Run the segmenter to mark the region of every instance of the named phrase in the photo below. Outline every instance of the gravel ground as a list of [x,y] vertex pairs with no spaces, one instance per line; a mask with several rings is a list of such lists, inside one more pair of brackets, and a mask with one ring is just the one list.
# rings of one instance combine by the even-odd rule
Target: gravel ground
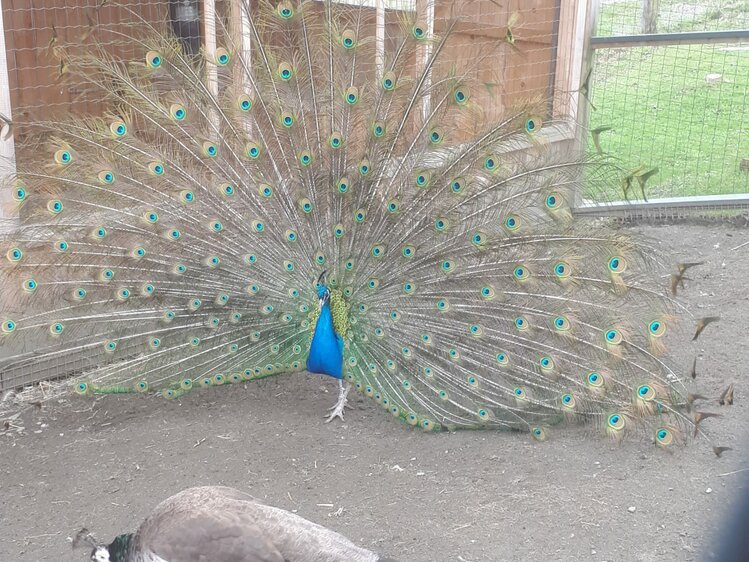
[[423,435],[395,422],[372,402],[356,399],[344,423],[323,424],[322,413],[336,398],[335,382],[315,376],[299,375],[195,393],[178,402],[139,396],[112,396],[92,401],[72,397],[25,411],[4,430],[0,419],[0,561],[84,561],[88,552],[73,552],[66,539],[85,525],[103,540],[134,528],[158,502],[185,487],[210,484],[230,485],[339,531],[361,545],[409,561],[589,560],[594,561],[697,560],[710,551],[722,518],[746,491],[749,460],[746,366],[749,362],[749,246],[731,249],[749,240],[749,230],[718,223],[634,227],[652,238],[676,261],[707,260],[709,264],[692,272],[683,300],[695,315],[720,314],[721,322],[707,329],[694,349],[691,343],[673,351],[674,362],[688,368],[695,348],[699,355],[697,387],[710,393],[734,381],[736,404],[722,410],[724,417],[704,422],[719,444],[734,447],[717,460],[704,440],[668,455],[645,442],[631,440],[618,447],[574,428],[546,443],[532,443],[525,435],[487,432]]

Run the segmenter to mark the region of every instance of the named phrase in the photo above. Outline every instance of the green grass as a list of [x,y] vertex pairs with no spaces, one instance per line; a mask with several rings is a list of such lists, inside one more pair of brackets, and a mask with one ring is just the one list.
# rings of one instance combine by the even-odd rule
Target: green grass
[[[746,42],[741,50],[738,45],[690,45],[602,50],[597,51],[596,64],[592,79],[591,101],[595,107],[590,116],[590,127],[610,126],[614,129],[601,135],[603,149],[618,158],[626,168],[657,166],[660,172],[648,181],[647,198],[738,193],[749,193],[749,172],[739,170],[740,160],[749,156],[749,47]],[[661,0],[661,13],[668,15],[659,22],[659,31],[692,31],[708,29],[735,29],[749,21],[749,2],[725,2],[720,11],[707,7],[691,15],[689,19],[673,19],[675,1]],[[600,34],[636,33],[639,19],[639,1],[602,5]],[[722,74],[721,83],[710,85],[704,78],[711,73]],[[606,197],[620,198],[620,194],[612,193]]]

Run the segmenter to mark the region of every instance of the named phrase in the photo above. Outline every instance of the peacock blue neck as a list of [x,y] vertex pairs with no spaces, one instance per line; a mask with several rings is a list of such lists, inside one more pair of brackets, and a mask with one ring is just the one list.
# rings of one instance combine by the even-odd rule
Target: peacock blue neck
[[128,554],[130,542],[132,538],[132,534],[123,534],[116,537],[108,546],[109,553],[111,562],[128,562]]
[[313,373],[325,374],[342,380],[343,372],[343,339],[334,329],[333,317],[330,307],[330,289],[325,285],[320,285],[317,291],[322,303],[320,313],[317,320],[307,361],[307,370]]

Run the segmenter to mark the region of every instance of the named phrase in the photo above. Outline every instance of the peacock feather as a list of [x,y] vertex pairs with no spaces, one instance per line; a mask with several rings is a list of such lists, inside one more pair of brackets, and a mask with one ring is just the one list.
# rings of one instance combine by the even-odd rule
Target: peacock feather
[[[685,381],[663,358],[667,342],[679,332],[680,307],[659,280],[660,264],[652,247],[603,226],[577,223],[570,206],[577,190],[619,182],[618,170],[608,162],[563,153],[544,139],[560,124],[541,120],[548,113],[544,100],[526,100],[496,118],[475,94],[487,86],[477,79],[489,59],[488,53],[459,68],[445,59],[446,46],[461,17],[454,9],[438,36],[409,11],[389,24],[388,50],[380,53],[371,7],[314,0],[242,3],[242,34],[233,19],[217,21],[218,46],[187,53],[178,39],[143,20],[130,40],[139,58],[126,63],[95,43],[68,56],[70,71],[107,96],[112,111],[105,116],[34,124],[46,142],[34,164],[7,183],[23,222],[2,247],[1,376],[10,385],[32,371],[43,380],[69,377],[79,394],[154,392],[173,399],[195,389],[308,370],[344,380],[395,417],[422,429],[495,428],[523,430],[542,441],[557,427],[580,421],[615,439],[644,432],[663,448],[680,443],[699,425],[688,413],[690,397]],[[497,50],[513,42],[510,28]]]

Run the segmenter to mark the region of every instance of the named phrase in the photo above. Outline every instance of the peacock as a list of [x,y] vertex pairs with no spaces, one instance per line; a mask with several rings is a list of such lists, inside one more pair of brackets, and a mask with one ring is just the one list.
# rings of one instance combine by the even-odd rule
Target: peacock
[[[368,3],[312,0],[240,1],[215,23],[215,39],[196,51],[164,28],[131,14],[139,27],[125,38],[135,58],[115,58],[93,34],[84,48],[61,50],[67,70],[107,98],[105,115],[36,123],[36,161],[5,183],[22,223],[4,242],[0,283],[3,288],[0,376],[7,387],[33,372],[36,379],[67,381],[79,394],[152,393],[174,400],[191,391],[304,371],[338,379],[338,398],[327,419],[342,419],[351,387],[394,417],[425,431],[490,428],[525,431],[541,442],[560,429],[579,422],[616,441],[640,434],[666,450],[704,433],[701,421],[716,414],[695,409],[714,400],[689,389],[691,381],[668,362],[667,348],[683,331],[685,310],[666,285],[663,261],[651,245],[603,223],[583,223],[572,215],[575,193],[620,183],[619,167],[604,155],[565,153],[547,139],[567,122],[549,118],[548,100],[531,98],[500,108],[487,104],[489,50],[459,66],[450,62],[451,38],[462,22],[459,2],[445,11],[438,31],[416,11],[387,12],[387,40]],[[514,17],[494,47],[522,57],[513,35]],[[680,268],[673,290],[683,285],[685,267]]]
[[265,505],[246,493],[224,486],[206,486],[187,489],[161,502],[135,532],[119,535],[109,544],[99,544],[86,529],[82,529],[73,541],[73,548],[88,545],[92,547],[90,558],[91,562],[198,562],[208,560],[219,562],[397,562],[358,547],[344,537],[328,529],[281,509]]

